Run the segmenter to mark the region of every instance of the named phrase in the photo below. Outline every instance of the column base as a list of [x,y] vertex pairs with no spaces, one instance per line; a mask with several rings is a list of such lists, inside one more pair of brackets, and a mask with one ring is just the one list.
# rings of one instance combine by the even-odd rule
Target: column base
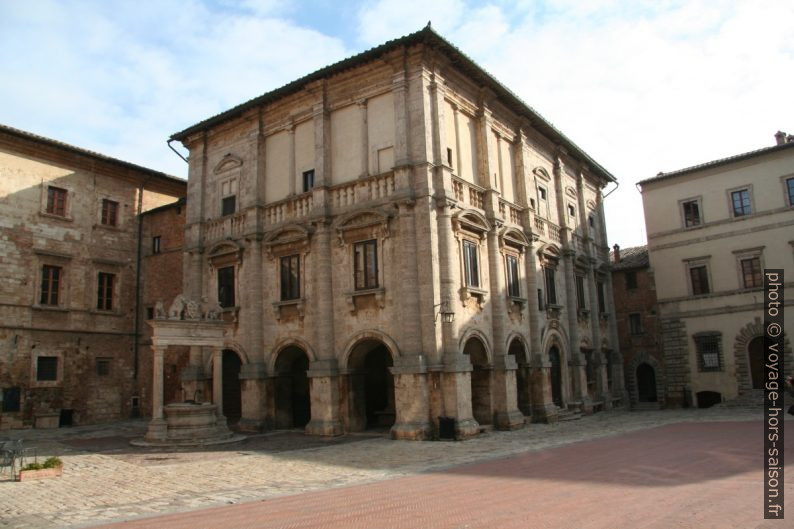
[[237,425],[236,429],[242,432],[259,433],[266,431],[266,424],[264,420],[249,419],[241,418]]
[[552,403],[545,403],[547,404],[533,405],[532,408],[532,421],[542,423],[556,423],[558,420],[558,409],[556,405]]
[[393,425],[390,431],[391,438],[397,440],[428,440],[432,438],[432,426],[428,423],[403,423]]
[[524,415],[518,410],[507,412],[497,412],[495,415],[495,425],[498,430],[514,430],[522,428],[525,423]]
[[473,418],[471,419],[455,420],[455,427],[456,439],[461,440],[472,438],[478,436],[480,432],[480,424]]
[[305,433],[309,435],[328,436],[338,436],[343,434],[343,428],[341,422],[337,420],[335,421],[329,421],[317,419],[311,419],[305,428]]
[[167,422],[161,418],[154,418],[150,420],[147,431],[144,437],[144,441],[152,442],[165,441],[167,438]]

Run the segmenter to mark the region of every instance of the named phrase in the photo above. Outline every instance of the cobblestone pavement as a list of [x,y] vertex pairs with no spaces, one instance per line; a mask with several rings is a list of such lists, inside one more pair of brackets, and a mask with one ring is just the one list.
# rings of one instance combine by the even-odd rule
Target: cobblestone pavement
[[135,448],[128,445],[128,440],[144,434],[146,422],[131,421],[100,427],[80,427],[47,431],[29,430],[2,432],[7,437],[25,439],[26,446],[34,446],[39,459],[57,454],[64,462],[64,475],[60,478],[16,483],[6,473],[0,480],[0,528],[83,527],[107,522],[257,500],[359,483],[373,482],[539,450],[680,422],[744,421],[761,419],[761,410],[733,409],[669,410],[647,412],[612,411],[552,425],[534,424],[512,432],[489,432],[467,442],[394,442],[382,435],[352,435],[330,439],[309,437],[293,431],[255,436],[241,443],[203,449],[177,450]]

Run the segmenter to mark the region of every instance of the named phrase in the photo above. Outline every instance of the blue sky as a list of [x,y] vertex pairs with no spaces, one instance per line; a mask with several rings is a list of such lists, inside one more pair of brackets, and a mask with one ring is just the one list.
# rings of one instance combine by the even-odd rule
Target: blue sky
[[606,200],[609,238],[625,247],[644,243],[641,198],[633,183],[655,174],[770,145],[777,129],[794,133],[794,109],[790,95],[794,80],[794,2],[709,1],[531,0],[478,2],[466,0],[381,0],[370,2],[259,0],[104,1],[0,0],[0,123],[9,125],[184,177],[188,167],[165,146],[170,134],[333,62],[422,27],[431,19],[433,26],[619,178],[621,186]]

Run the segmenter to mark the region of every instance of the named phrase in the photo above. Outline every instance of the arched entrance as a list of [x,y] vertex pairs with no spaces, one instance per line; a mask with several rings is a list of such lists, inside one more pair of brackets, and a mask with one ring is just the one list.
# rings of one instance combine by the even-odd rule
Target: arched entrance
[[552,399],[557,406],[562,407],[563,403],[562,394],[562,368],[560,352],[556,345],[550,348],[549,353],[549,358],[551,365],[551,370],[550,375],[551,379]]
[[242,363],[239,357],[235,351],[226,349],[222,352],[222,391],[223,413],[226,418],[229,425],[233,425],[239,422],[241,415],[241,385],[239,377]]
[[391,427],[395,420],[394,380],[390,370],[393,364],[392,356],[388,348],[380,340],[368,339],[357,344],[351,352],[348,363],[349,427],[350,431],[361,431],[366,429]]
[[308,355],[302,348],[295,346],[289,346],[279,352],[275,364],[275,381],[274,386],[275,408],[275,415],[274,420],[276,428],[302,428],[310,421],[310,402],[309,381],[307,374],[309,363]]
[[638,395],[638,402],[657,402],[657,395],[655,369],[647,363],[641,363],[636,370],[636,375]]
[[471,373],[471,389],[472,413],[475,420],[482,425],[493,424],[493,416],[491,400],[491,371],[488,361],[486,350],[484,344],[477,337],[472,337],[466,343],[463,353],[469,356],[473,369]]
[[526,350],[522,342],[517,338],[512,341],[508,350],[508,355],[513,355],[518,366],[516,373],[517,405],[519,410],[526,416],[531,416],[531,406],[529,380],[529,368]]
[[764,389],[765,365],[764,336],[759,336],[752,339],[748,345],[748,353],[750,370],[752,385],[752,389]]

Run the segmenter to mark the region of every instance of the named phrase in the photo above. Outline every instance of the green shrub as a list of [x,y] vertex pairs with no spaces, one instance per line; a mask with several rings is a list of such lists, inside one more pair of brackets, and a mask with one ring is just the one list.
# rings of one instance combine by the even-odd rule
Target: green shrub
[[40,470],[44,468],[44,465],[40,463],[34,462],[35,463],[30,463],[23,468],[22,469],[23,471],[32,470]]
[[58,457],[53,456],[46,459],[43,465],[43,468],[56,468],[61,467],[63,463],[62,462]]

